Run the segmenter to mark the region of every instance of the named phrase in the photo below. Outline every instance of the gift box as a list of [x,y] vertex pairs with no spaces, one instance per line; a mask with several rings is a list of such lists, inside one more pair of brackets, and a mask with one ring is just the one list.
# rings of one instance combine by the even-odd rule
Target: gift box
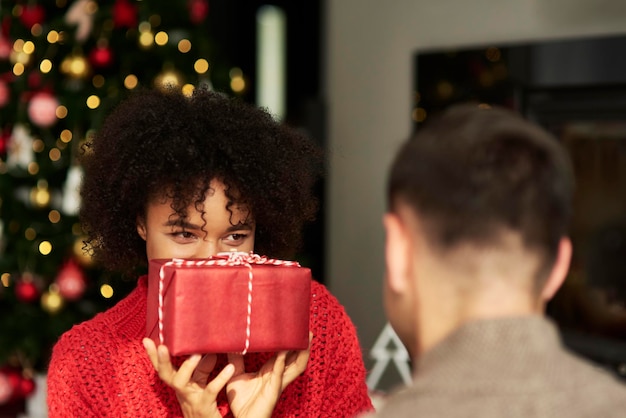
[[254,254],[242,253],[225,253],[206,259],[150,259],[149,267],[147,325],[147,335],[158,344],[165,344],[172,355],[238,352],[238,353],[307,349],[309,342],[309,322],[311,274],[310,269],[299,266],[296,262],[271,259]]

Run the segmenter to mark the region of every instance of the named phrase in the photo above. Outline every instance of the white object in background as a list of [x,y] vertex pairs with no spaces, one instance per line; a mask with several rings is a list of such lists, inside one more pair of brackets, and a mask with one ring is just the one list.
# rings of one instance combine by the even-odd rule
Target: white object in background
[[389,323],[387,323],[378,337],[370,352],[370,357],[377,361],[367,377],[367,385],[370,391],[375,391],[383,375],[390,363],[393,363],[397,369],[405,385],[410,384],[412,379],[409,354],[399,338]]
[[47,374],[38,374],[34,376],[35,384],[35,391],[26,400],[25,415],[21,415],[17,418],[48,418],[48,411],[46,399],[47,389]]
[[256,94],[257,106],[264,108],[268,111],[278,120],[282,120],[285,115],[286,89],[285,85],[286,75],[286,17],[284,11],[276,6],[264,5],[257,11],[257,71]]
[[67,215],[77,215],[81,204],[80,194],[80,189],[83,173],[82,167],[78,165],[74,165],[69,168],[64,186],[62,205],[62,212]]
[[10,168],[15,168],[20,167],[24,169],[28,168],[29,164],[35,160],[35,157],[33,149],[33,144],[34,140],[26,126],[18,123],[13,128],[8,148],[6,164]]

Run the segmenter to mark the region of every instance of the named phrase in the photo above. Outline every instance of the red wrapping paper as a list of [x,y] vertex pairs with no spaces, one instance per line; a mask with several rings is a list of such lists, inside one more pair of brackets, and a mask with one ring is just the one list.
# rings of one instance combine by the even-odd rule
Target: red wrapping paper
[[[283,263],[279,260],[269,260],[270,263],[263,264],[265,259],[255,255],[256,261],[244,254],[248,262],[239,260],[238,265],[197,265],[208,260],[181,260],[161,259],[151,260],[149,266],[147,321],[147,335],[157,343],[165,344],[173,356],[200,353],[255,352],[307,349],[309,342],[309,319],[311,274],[310,269],[294,265],[275,265],[270,262]],[[224,260],[230,256],[215,257],[222,263],[234,264]]]

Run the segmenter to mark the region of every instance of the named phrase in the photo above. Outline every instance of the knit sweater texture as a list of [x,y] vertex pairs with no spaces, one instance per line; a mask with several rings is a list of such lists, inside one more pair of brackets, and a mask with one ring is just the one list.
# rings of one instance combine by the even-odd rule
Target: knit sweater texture
[[[183,417],[174,391],[162,382],[153,368],[142,344],[146,330],[147,276],[139,278],[136,288],[115,306],[87,321],[75,326],[61,337],[54,347],[48,371],[48,405],[50,418],[63,417]],[[337,299],[320,283],[313,281],[311,288],[311,304],[310,329],[314,334],[309,361],[305,372],[284,390],[274,410],[273,417],[351,417],[372,409],[365,382],[365,371],[360,347],[354,326]],[[249,353],[244,358],[246,372],[257,371],[274,353]],[[218,397],[218,407],[223,416],[232,416],[223,390]],[[211,377],[215,376],[226,364],[225,356],[221,355]],[[175,357],[172,361],[179,366],[185,358]]]

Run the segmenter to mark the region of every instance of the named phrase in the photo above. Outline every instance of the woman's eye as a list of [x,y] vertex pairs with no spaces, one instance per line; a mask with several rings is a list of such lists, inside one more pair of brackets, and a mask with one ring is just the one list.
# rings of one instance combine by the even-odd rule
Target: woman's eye
[[175,238],[185,239],[186,240],[192,239],[196,236],[191,232],[187,231],[175,231],[177,232],[172,232],[171,236],[172,235]]
[[225,240],[230,243],[234,243],[236,244],[242,242],[248,235],[249,234],[236,233],[235,234],[231,234],[227,236]]

